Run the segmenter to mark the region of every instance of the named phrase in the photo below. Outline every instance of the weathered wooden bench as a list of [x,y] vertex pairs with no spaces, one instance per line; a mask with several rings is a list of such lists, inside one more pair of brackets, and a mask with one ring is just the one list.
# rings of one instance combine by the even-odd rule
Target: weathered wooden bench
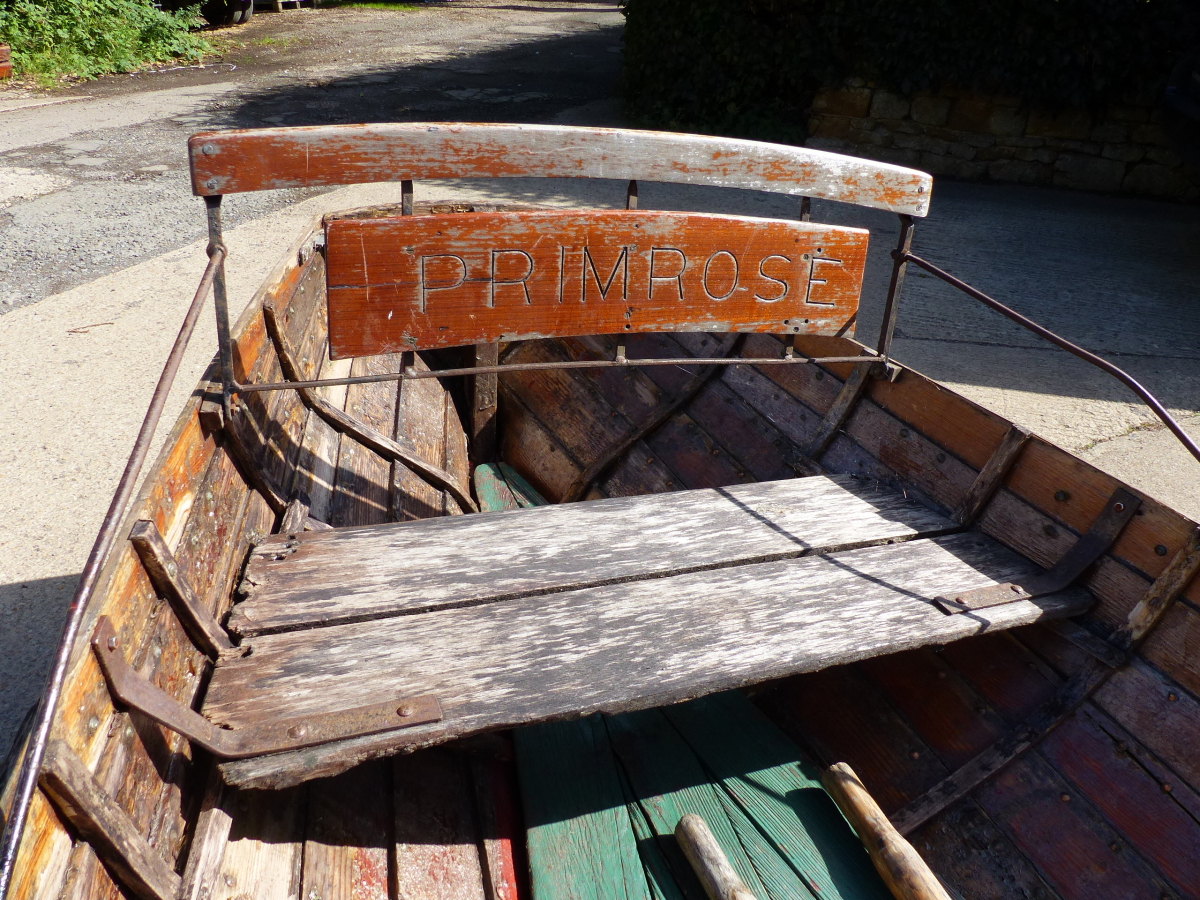
[[[169,707],[134,675],[101,621],[93,643],[115,695],[223,757],[226,780],[245,786],[280,786],[340,771],[363,759],[520,724],[649,708],[803,671],[1081,612],[1092,603],[1089,593],[1052,578],[1001,544],[894,491],[848,476],[819,476],[723,488],[538,507],[521,486],[486,471],[475,496],[506,489],[521,508],[371,527],[305,532],[297,525],[256,548],[228,626],[238,646],[214,622],[190,621],[191,631],[217,658],[201,713]],[[326,224],[329,349],[333,358],[560,336],[665,331],[839,334],[856,316],[868,245],[866,231],[809,222],[628,209],[621,211],[535,211],[329,219]],[[639,178],[781,191],[924,215],[930,178],[912,170],[797,148],[649,133],[527,126],[396,125],[264,130],[196,136],[191,143],[195,191],[212,199],[233,191],[420,177],[518,176]],[[358,426],[353,436],[374,450],[415,466],[401,443]],[[452,492],[465,511],[476,507],[466,487],[428,465],[416,471]],[[297,387],[290,351],[275,334],[283,375]],[[879,356],[854,357],[859,375],[886,364]],[[341,411],[326,412],[341,430],[356,428]],[[228,368],[227,394],[264,387],[234,384]],[[656,362],[627,360],[621,342],[612,365]],[[494,376],[494,365],[458,373]],[[437,375],[411,366],[404,378]]]

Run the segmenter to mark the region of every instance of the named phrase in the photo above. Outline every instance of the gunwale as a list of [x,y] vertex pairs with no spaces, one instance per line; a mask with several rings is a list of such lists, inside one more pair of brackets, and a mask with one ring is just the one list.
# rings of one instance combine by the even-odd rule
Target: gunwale
[[[72,655],[69,700],[64,698],[56,731],[118,797],[155,845],[182,868],[201,790],[193,785],[186,797],[170,767],[197,768],[185,741],[158,726],[125,727],[129,717],[113,708],[86,644],[92,624],[101,613],[122,613],[126,621],[121,638],[137,647],[135,660],[178,697],[190,702],[202,688],[202,660],[154,591],[130,546],[121,542],[106,559],[99,586],[104,601],[90,608]],[[1008,425],[999,417],[907,368],[899,382],[874,380],[838,440],[851,442],[914,486],[940,507],[950,508],[999,443]],[[124,530],[138,518],[151,518],[175,548],[206,507],[196,496],[214,486],[229,499],[238,541],[216,541],[223,551],[207,565],[212,582],[199,592],[221,613],[251,532],[270,531],[271,509],[241,478],[232,462],[200,425],[200,403],[216,372],[212,367],[179,416],[127,515]],[[1042,565],[1048,565],[1082,532],[1119,481],[1036,437],[1025,449],[979,525],[981,530]],[[1200,676],[1185,655],[1189,635],[1200,633],[1200,582],[1193,582],[1139,653],[1131,675],[1096,695],[1087,714],[1148,729],[1154,706],[1136,707],[1155,691],[1200,717],[1196,694]],[[1100,631],[1116,627],[1192,534],[1196,524],[1150,497],[1143,497],[1143,510],[1084,583],[1100,601],[1089,617]],[[75,840],[39,791],[16,865],[15,896],[57,896],[59,883],[117,891],[86,843]],[[299,262],[316,229],[315,221],[295,243],[240,316],[234,331],[239,378],[279,377],[260,312],[265,298],[287,298],[287,311],[303,279],[321,265],[317,253]],[[802,402],[818,417],[830,408],[850,367],[832,365],[819,380],[816,371],[761,369],[761,373]],[[259,406],[260,423],[298,437],[310,416],[298,401],[281,394]],[[1042,664],[1064,676],[1080,665],[1078,653],[1059,639],[1040,634]],[[1165,776],[1184,784],[1171,793],[1185,795],[1200,779],[1155,738],[1147,755],[1163,761]],[[260,457],[286,475],[301,447],[294,436],[284,453],[269,438],[259,445]],[[800,348],[814,355],[857,354],[861,345],[847,339],[804,338]],[[304,323],[310,362],[317,365],[321,304],[317,296]],[[1053,499],[1065,484],[1071,496],[1066,502]],[[166,750],[152,757],[144,747],[156,743]],[[958,464],[953,478],[941,471]]]

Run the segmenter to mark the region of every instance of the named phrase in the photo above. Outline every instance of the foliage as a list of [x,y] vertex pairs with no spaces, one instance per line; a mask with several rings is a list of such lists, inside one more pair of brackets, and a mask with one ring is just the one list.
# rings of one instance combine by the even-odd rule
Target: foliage
[[1200,41],[1200,4],[1192,0],[982,0],[969,4],[953,0],[626,0],[624,91],[633,113],[647,124],[741,134],[799,128],[814,91],[821,85],[856,75],[903,93],[949,86],[1014,97],[1031,105],[1097,107],[1133,95],[1159,95],[1175,61]]
[[207,42],[190,31],[197,24],[195,7],[170,13],[158,9],[148,0],[0,0],[0,42],[11,44],[14,67],[17,72],[42,76],[63,75],[90,77],[116,72],[128,72],[148,63],[178,59],[197,60],[208,48]]

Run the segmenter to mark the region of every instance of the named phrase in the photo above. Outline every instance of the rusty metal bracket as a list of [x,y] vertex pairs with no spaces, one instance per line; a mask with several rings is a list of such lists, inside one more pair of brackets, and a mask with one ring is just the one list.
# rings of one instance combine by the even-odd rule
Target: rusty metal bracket
[[404,698],[329,714],[280,719],[237,729],[227,729],[214,724],[199,713],[185,706],[138,674],[125,659],[112,624],[107,616],[100,616],[91,643],[114,699],[141,712],[223,759],[242,759],[298,749],[366,735],[440,721],[443,717],[438,699],[428,695]]
[[1088,531],[1063,556],[1052,568],[1020,580],[978,588],[935,598],[935,602],[942,611],[949,615],[1047,595],[1066,589],[1109,548],[1140,506],[1142,500],[1122,487],[1114,492]]

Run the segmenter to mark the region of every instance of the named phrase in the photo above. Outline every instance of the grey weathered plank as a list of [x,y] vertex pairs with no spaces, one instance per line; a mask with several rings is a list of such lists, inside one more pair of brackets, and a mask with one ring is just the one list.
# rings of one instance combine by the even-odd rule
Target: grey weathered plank
[[255,550],[242,587],[247,598],[231,614],[229,629],[246,636],[321,624],[357,621],[510,598],[534,592],[565,589],[749,561],[759,561],[946,532],[957,527],[950,520],[893,491],[847,476],[810,478],[484,514],[430,521],[297,535],[298,549],[285,546],[290,537],[269,539]]
[[214,721],[235,726],[270,717],[309,715],[428,692],[440,698],[444,721],[289,754],[222,764],[225,777],[238,784],[285,784],[335,772],[350,762],[404,747],[436,743],[460,734],[601,710],[610,712],[654,706],[749,683],[1050,618],[1079,614],[1093,603],[1082,589],[955,616],[944,616],[931,602],[951,585],[967,588],[1021,577],[1033,565],[983,535],[967,534],[623,583],[424,614],[254,638],[249,655],[224,662],[214,673],[204,710]]

